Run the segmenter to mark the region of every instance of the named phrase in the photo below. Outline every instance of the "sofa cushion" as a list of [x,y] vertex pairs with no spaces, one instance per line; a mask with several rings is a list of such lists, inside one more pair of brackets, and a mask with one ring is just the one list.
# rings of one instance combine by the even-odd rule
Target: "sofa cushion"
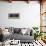
[[32,42],[33,39],[34,41],[34,37],[32,36],[27,35],[23,35],[15,33],[16,34],[13,34],[9,35],[10,40],[16,39],[14,40],[20,40],[20,42],[28,42],[26,43],[31,42]]

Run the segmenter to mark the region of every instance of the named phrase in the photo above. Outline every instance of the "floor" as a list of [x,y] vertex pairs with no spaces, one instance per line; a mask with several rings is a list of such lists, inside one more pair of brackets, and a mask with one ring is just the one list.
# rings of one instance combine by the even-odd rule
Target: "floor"
[[40,40],[36,41],[38,40],[34,41],[33,43],[29,43],[21,44],[21,46],[46,46],[45,42],[44,44],[42,40]]
[[[36,41],[38,40],[34,41],[33,43],[21,43],[13,45],[7,44],[3,45],[6,46],[46,46],[46,44],[41,40]],[[0,44],[0,46],[1,46],[1,45]]]

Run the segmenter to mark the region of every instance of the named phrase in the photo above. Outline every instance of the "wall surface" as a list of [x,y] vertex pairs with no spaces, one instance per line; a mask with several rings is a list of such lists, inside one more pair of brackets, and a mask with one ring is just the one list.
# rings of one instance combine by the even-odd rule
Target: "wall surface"
[[[40,4],[39,3],[35,1],[34,2],[32,1],[28,3],[30,4],[28,4],[25,2],[23,1],[22,3],[21,1],[17,2],[18,1],[10,3],[6,2],[1,2],[0,0],[0,26],[4,26],[5,28],[5,26],[10,27],[23,27],[21,28],[26,27],[24,28],[30,27],[31,28],[33,26],[40,26]],[[20,19],[8,19],[8,14],[10,13],[19,13],[20,15]]]

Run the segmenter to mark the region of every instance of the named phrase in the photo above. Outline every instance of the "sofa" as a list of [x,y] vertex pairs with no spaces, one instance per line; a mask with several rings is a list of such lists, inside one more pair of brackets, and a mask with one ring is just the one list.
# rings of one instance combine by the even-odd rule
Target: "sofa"
[[4,36],[4,39],[7,40],[7,39],[14,40],[12,39],[16,40],[20,40],[21,43],[30,43],[34,41],[34,38],[32,34],[32,30],[28,28],[19,28],[9,27],[8,30],[9,33],[10,31],[10,35],[6,36]]

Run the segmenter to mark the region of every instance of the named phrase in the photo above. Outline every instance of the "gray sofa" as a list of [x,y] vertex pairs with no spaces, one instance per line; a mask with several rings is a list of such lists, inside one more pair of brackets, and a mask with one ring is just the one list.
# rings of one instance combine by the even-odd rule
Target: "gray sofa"
[[6,37],[5,35],[5,39],[9,39],[10,37],[10,40],[16,39],[14,40],[20,40],[21,43],[28,43],[33,42],[34,38],[33,35],[32,37],[32,31],[30,31],[31,36],[30,34],[29,36],[28,33],[24,34],[24,36],[21,32],[21,29],[27,29],[25,28],[9,28],[9,32],[12,33],[8,36]]

